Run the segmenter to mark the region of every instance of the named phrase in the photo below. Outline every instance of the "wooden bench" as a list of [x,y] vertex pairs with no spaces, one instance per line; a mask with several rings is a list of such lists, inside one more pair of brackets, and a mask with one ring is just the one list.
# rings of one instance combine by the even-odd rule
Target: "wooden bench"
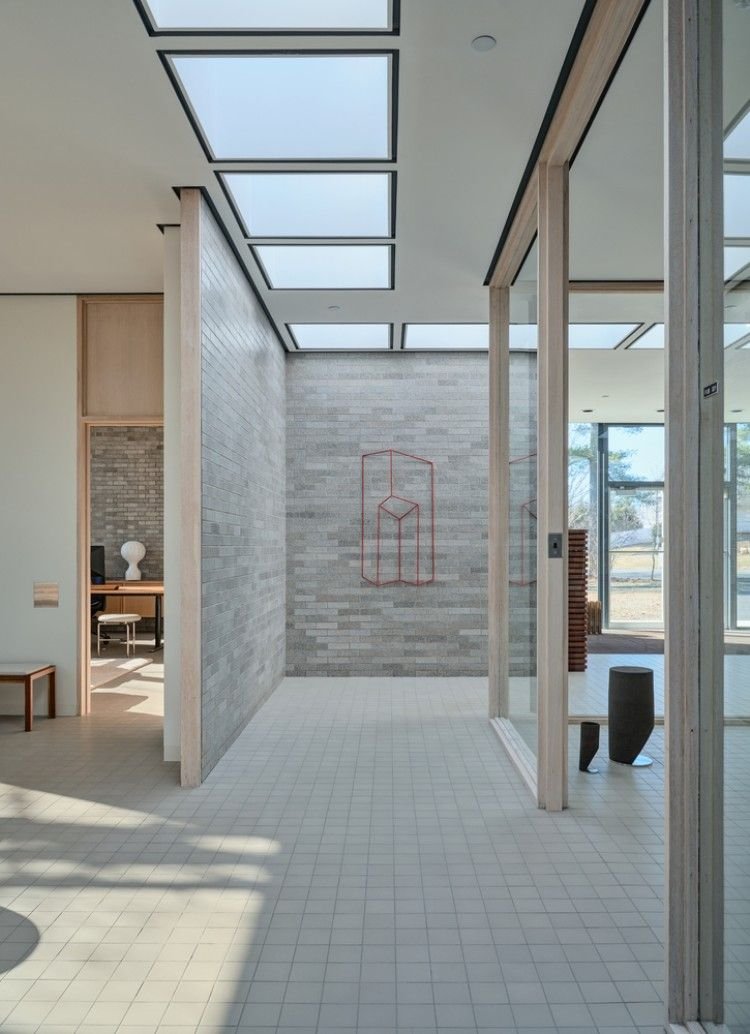
[[55,718],[56,714],[55,686],[56,674],[56,666],[45,663],[29,662],[9,662],[0,664],[0,683],[15,683],[24,685],[25,699],[25,731],[32,732],[33,720],[33,691],[35,682],[41,678],[48,677],[48,718]]

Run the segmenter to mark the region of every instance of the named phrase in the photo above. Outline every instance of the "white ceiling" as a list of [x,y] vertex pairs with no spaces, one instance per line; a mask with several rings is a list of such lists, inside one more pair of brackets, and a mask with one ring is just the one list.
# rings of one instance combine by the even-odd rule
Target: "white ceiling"
[[[126,292],[162,290],[162,238],[155,225],[179,221],[179,206],[173,187],[206,186],[277,323],[395,323],[394,341],[401,342],[400,323],[482,323],[488,318],[484,278],[582,7],[582,0],[401,0],[401,36],[295,38],[149,37],[131,0],[5,0],[0,15],[0,121],[4,143],[0,180],[4,203],[0,208],[0,292]],[[207,161],[155,51],[159,49],[230,49],[246,45],[250,48],[400,49],[396,291],[269,291],[259,275],[213,170],[245,167]],[[571,171],[571,274],[574,279],[660,279],[662,274],[662,56],[661,3],[653,1]],[[658,420],[663,403],[663,352],[585,352],[571,355],[571,418],[588,407],[599,420]],[[572,295],[572,322],[658,322],[664,318],[661,294],[649,293]],[[726,60],[739,91],[727,91],[728,121],[747,92],[744,85],[750,41],[750,15],[725,0],[731,30]],[[727,407],[739,406],[748,395],[750,351],[734,352]],[[486,32],[496,36],[499,46],[486,54],[470,49],[471,39]],[[727,318],[750,321],[745,305]]]
[[[156,49],[289,48],[289,38],[150,38],[131,0],[4,0],[0,17],[0,123],[4,143],[0,188],[6,202],[0,209],[0,292],[159,291],[162,287],[162,242],[155,224],[179,221],[179,207],[173,187],[205,185],[253,271],[250,253],[157,55]],[[402,0],[400,37],[296,37],[293,46],[337,49],[379,47],[400,49],[396,291],[268,291],[257,274],[253,276],[277,322],[480,322],[488,318],[484,277],[547,105],[584,0],[482,0]],[[470,40],[484,32],[496,36],[499,45],[487,54],[473,51]]]

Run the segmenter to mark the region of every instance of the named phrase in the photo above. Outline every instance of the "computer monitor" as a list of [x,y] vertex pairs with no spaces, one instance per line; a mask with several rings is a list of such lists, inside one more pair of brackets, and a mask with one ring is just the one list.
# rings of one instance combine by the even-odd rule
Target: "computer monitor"
[[90,549],[90,558],[91,582],[95,584],[106,579],[105,560],[105,550],[103,545],[92,545]]

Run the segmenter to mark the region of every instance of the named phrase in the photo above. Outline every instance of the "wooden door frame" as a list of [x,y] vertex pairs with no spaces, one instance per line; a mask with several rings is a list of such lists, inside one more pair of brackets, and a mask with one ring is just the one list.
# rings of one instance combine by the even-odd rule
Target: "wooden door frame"
[[91,658],[90,616],[90,556],[91,534],[90,507],[90,428],[99,426],[126,427],[164,426],[164,417],[89,417],[86,413],[86,375],[85,368],[86,346],[86,307],[87,303],[161,302],[163,296],[150,294],[114,294],[110,295],[79,296],[77,300],[77,558],[77,599],[76,603],[78,643],[77,654],[77,714],[83,716],[90,714],[91,708],[90,670]]

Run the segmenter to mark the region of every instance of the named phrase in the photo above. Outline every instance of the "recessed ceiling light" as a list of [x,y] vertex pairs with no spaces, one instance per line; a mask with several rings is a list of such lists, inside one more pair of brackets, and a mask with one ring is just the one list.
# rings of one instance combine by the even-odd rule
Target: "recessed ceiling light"
[[480,35],[473,39],[471,45],[474,50],[478,52],[487,52],[493,49],[496,45],[497,41],[495,37],[486,34],[484,35]]

